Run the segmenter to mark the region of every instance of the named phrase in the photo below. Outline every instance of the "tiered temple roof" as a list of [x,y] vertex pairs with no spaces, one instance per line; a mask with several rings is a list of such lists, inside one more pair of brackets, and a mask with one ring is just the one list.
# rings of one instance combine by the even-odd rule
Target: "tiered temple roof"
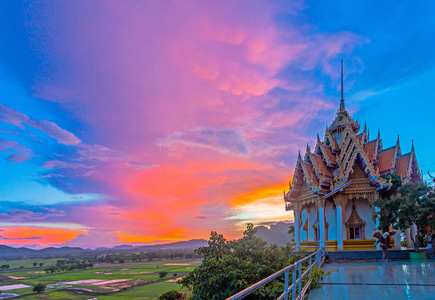
[[343,189],[350,184],[350,177],[354,170],[355,163],[364,173],[365,177],[370,180],[370,184],[380,190],[386,190],[390,188],[392,183],[387,181],[379,176],[388,173],[394,173],[400,176],[404,182],[414,182],[423,180],[419,169],[413,143],[410,153],[402,154],[399,138],[394,146],[384,149],[379,131],[376,139],[370,140],[366,124],[361,133],[359,123],[352,118],[345,109],[343,96],[335,119],[330,126],[326,128],[324,137],[322,142],[318,134],[316,146],[312,152],[308,144],[304,156],[299,153],[292,182],[290,184],[290,191],[284,194],[284,201],[293,203],[300,194],[302,189],[308,188],[311,192],[325,198]]

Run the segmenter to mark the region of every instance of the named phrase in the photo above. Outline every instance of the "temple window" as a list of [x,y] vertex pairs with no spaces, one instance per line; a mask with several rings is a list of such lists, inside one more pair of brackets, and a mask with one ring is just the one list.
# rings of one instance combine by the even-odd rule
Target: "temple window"
[[361,239],[361,227],[349,227],[349,239],[353,240],[354,239]]
[[346,226],[346,238],[350,240],[351,239],[365,239],[365,232],[364,234],[366,222],[360,218],[360,217],[356,209],[355,203],[353,201],[352,210],[352,211],[349,217],[349,218],[345,224]]

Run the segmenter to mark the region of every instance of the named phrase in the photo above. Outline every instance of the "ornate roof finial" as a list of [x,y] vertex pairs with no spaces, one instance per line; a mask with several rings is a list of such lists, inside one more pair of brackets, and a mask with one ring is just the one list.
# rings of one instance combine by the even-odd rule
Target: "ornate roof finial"
[[320,146],[321,142],[318,132],[317,134],[317,142]]
[[400,145],[399,134],[397,137],[397,140],[396,144],[399,145]]
[[378,134],[377,139],[380,139],[380,129],[378,129]]
[[310,150],[310,147],[308,143],[307,144],[306,152],[308,153],[312,152]]
[[412,152],[416,151],[414,149],[414,143],[412,138],[412,147],[411,152]]
[[340,111],[345,111],[345,105],[343,95],[343,60],[341,60],[341,94],[340,107]]
[[367,130],[367,125],[365,120],[365,123],[363,132],[366,132]]

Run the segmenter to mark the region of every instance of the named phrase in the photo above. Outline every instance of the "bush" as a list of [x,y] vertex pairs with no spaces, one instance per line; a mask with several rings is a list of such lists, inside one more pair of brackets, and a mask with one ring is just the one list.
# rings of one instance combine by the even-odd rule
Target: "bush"
[[45,291],[46,285],[40,283],[40,284],[35,285],[32,290],[34,291],[32,292],[35,292],[39,294],[43,293]]
[[159,273],[159,278],[163,278],[166,277],[166,276],[168,273],[164,271],[160,272]]
[[[292,255],[290,246],[280,248],[275,244],[268,246],[266,242],[255,236],[255,231],[252,224],[248,224],[248,227],[242,238],[238,240],[228,241],[221,235],[214,232],[211,234],[208,247],[201,247],[196,252],[204,256],[202,264],[182,279],[182,285],[192,290],[191,300],[207,299],[216,300],[225,299],[258,282],[289,265],[294,263],[304,257],[304,255]],[[283,291],[284,287],[284,275],[245,298],[247,299],[277,299]],[[325,275],[322,269],[316,271],[315,267],[312,271],[312,278],[317,281]],[[303,263],[303,270],[307,269],[309,262],[307,261]],[[303,280],[309,281],[308,277]],[[290,279],[292,275],[290,271]]]
[[163,294],[158,297],[158,300],[174,300],[179,299],[184,300],[182,299],[187,299],[187,294],[183,293],[181,293],[175,290],[172,290]]

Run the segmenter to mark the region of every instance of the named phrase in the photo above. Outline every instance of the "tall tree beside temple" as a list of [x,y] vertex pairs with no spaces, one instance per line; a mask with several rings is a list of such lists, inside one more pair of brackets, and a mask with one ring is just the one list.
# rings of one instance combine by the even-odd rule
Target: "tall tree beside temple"
[[414,243],[417,243],[416,250],[419,251],[419,247],[425,246],[429,228],[435,228],[435,194],[429,186],[422,182],[410,183],[402,185],[391,199],[379,202],[381,210],[387,210],[391,216],[391,222],[394,226],[395,229],[403,229],[408,228],[415,224],[417,229],[417,234],[415,238],[411,236]]

